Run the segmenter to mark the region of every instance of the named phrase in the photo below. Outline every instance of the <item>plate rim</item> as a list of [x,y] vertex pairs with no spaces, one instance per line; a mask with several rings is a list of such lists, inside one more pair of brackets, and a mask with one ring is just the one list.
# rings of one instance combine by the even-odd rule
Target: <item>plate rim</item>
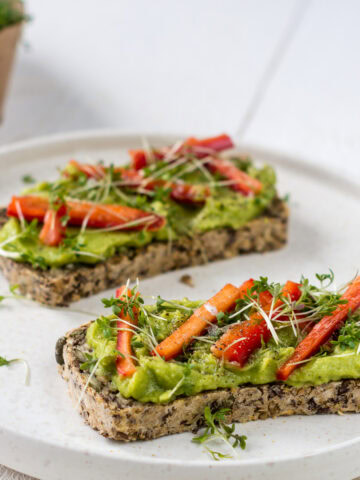
[[[54,148],[70,142],[69,149],[71,148],[71,142],[106,141],[114,141],[118,138],[127,139],[138,139],[143,136],[151,138],[184,138],[184,134],[178,135],[174,133],[163,133],[147,131],[140,132],[132,130],[114,128],[94,129],[79,130],[36,137],[14,142],[0,147],[0,163],[6,160],[6,154],[17,154],[37,148],[45,149],[50,146]],[[360,199],[360,190],[357,183],[330,170],[326,170],[313,164],[314,160],[302,155],[295,155],[250,143],[240,143],[235,140],[236,148],[246,151],[255,156],[261,157],[275,164],[284,164],[295,170],[300,170],[329,182],[337,188]],[[257,459],[232,459],[231,467],[259,466],[271,463],[282,464],[307,459],[311,460],[333,452],[337,452],[360,443],[360,436],[332,446],[322,448],[310,455],[293,455],[280,459],[269,458]],[[152,464],[188,467],[199,467],[226,468],[231,466],[228,462],[221,463],[209,461],[209,459],[191,460],[185,463],[181,460],[143,456],[138,458],[128,458],[128,461],[144,464]],[[51,442],[46,442],[42,439],[36,438],[37,443],[57,448],[63,451],[69,451],[84,454],[86,447],[82,446],[70,447]],[[2,433],[23,439],[35,440],[27,434],[20,434],[6,428],[2,427]],[[95,453],[104,459],[110,458],[102,453]],[[121,457],[114,458],[115,461],[125,459],[124,453]]]

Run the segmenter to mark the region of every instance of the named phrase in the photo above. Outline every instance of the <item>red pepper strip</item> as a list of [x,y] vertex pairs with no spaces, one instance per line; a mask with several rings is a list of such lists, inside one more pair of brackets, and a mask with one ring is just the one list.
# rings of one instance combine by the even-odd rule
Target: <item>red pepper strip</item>
[[213,157],[211,161],[207,162],[205,166],[213,173],[218,173],[224,178],[233,182],[229,187],[236,191],[241,193],[246,196],[247,196],[259,193],[262,189],[262,183],[258,180],[250,176],[236,167],[231,161],[226,159]]
[[[124,226],[123,230],[141,230],[146,229],[152,231],[156,231],[162,228],[166,224],[166,219],[151,212],[147,212],[126,206],[101,204],[70,200],[66,202],[67,214],[69,216],[68,225],[81,226],[86,218],[88,228],[104,228]],[[45,197],[30,196],[13,197],[7,209],[7,215],[18,218],[18,214],[16,206],[17,201],[20,206],[24,218],[29,221],[36,219],[42,223],[49,208],[49,202]],[[141,222],[145,218],[150,220]]]
[[57,210],[53,209],[47,210],[44,219],[44,223],[39,236],[40,241],[44,244],[50,246],[58,246],[61,242],[65,235],[66,228],[62,225],[61,220],[64,215],[66,215],[66,209],[65,205],[61,205]]
[[197,158],[202,158],[215,153],[218,152],[235,147],[231,139],[228,135],[224,134],[218,136],[200,140],[193,137],[188,138],[184,143],[184,147],[191,147],[189,152],[195,154]]
[[[223,359],[227,362],[237,363],[241,367],[245,365],[252,352],[261,346],[261,341],[267,342],[271,338],[271,333],[268,328],[266,322],[263,318],[260,313],[256,312],[250,316],[250,319],[234,326],[229,328],[215,344],[211,347],[211,351],[215,357]],[[272,296],[268,291],[259,293],[259,303],[266,313],[270,311]]]
[[[136,170],[140,170],[144,168],[148,163],[148,157],[149,155],[145,150],[139,149],[135,150],[129,150],[128,152],[131,158],[133,168]],[[157,150],[153,150],[152,155],[155,160],[155,161],[159,161],[163,159],[166,153],[166,151]]]
[[129,182],[129,187],[134,186],[143,188],[145,190],[152,191],[161,187],[170,189],[170,195],[172,199],[180,203],[191,204],[195,204],[199,205],[205,203],[206,199],[211,194],[209,186],[203,185],[195,185],[183,183],[177,183],[159,179],[153,179],[144,177],[138,172],[134,170],[124,170],[124,173],[121,178]]
[[[122,310],[119,315],[120,320],[117,321],[117,349],[120,354],[116,360],[117,373],[121,376],[129,377],[133,375],[137,369],[133,359],[133,353],[131,345],[131,340],[133,336],[133,332],[131,330],[131,325],[137,325],[138,319],[138,309],[133,306],[134,321],[129,314],[125,314]],[[116,297],[125,300],[127,295],[130,298],[132,294],[129,288],[126,292],[126,286],[123,286],[116,290]],[[137,292],[136,296],[138,296]]]
[[[183,144],[174,154],[180,154],[192,153],[198,158],[202,158],[207,156],[233,147],[233,143],[231,139],[228,135],[224,134],[219,136],[200,140],[192,137],[188,138]],[[148,163],[148,155],[146,151],[141,149],[136,150],[129,150],[129,153],[132,160],[132,165],[134,169],[139,170],[144,168]],[[155,161],[162,160],[172,147],[163,147],[163,148],[151,151]]]
[[[98,180],[99,180],[104,177],[105,173],[105,167],[101,165],[82,164],[73,159],[69,161],[68,165],[72,166],[73,167],[80,172],[85,174],[88,178],[94,178]],[[65,170],[64,172],[65,176],[69,176],[69,173]]]
[[170,195],[173,200],[178,202],[187,204],[192,205],[200,205],[205,203],[206,199],[211,194],[209,186],[203,185],[197,185],[177,183],[169,182],[161,179],[157,179],[151,180],[151,178],[147,181],[146,177],[141,183],[141,187],[145,190],[152,191],[157,188],[162,187],[170,190]]
[[[282,290],[282,295],[292,302],[297,301],[301,296],[301,292],[300,288],[301,284],[291,281],[287,281]],[[288,316],[284,315],[285,316],[277,316],[277,321],[286,320],[288,320]],[[278,300],[274,306],[274,310],[276,309],[284,303],[280,300]]]
[[[120,226],[124,225],[124,230],[141,230],[146,229],[150,231],[157,231],[165,225],[166,221],[164,217],[161,217],[151,212],[147,212],[129,207],[118,205],[106,205],[87,202],[67,201],[69,220],[69,225],[74,225],[81,226],[85,218],[89,218],[87,224],[89,228],[107,228]],[[146,221],[132,225],[131,224],[133,222],[141,221],[143,219],[149,219]],[[125,226],[129,223],[130,225]]]
[[[210,188],[207,186],[175,183],[166,181],[161,179],[154,179],[154,180],[146,178],[138,171],[119,167],[114,169],[114,173],[121,173],[121,179],[127,184],[123,185],[130,188],[133,187],[141,187],[145,190],[152,191],[157,188],[162,187],[169,188],[171,191],[171,198],[179,203],[194,204],[199,205],[205,203],[207,197],[210,196]],[[102,179],[106,172],[104,166],[96,166],[85,164],[81,164],[72,159],[69,163],[79,171],[86,174],[90,178]]]
[[295,301],[299,299],[301,295],[301,291],[300,288],[301,284],[291,281],[287,281],[282,290],[282,296],[283,296],[290,299],[291,301]]
[[[256,350],[261,347],[262,342],[266,343],[271,339],[271,334],[266,322],[260,312],[256,312],[251,315],[249,320],[244,321],[229,328],[215,344],[210,348],[213,355],[228,362],[235,363],[241,367],[246,364],[251,354]],[[282,295],[289,297],[291,301],[297,300],[302,295],[297,283],[288,281],[283,288]],[[259,294],[259,304],[267,315],[270,312],[273,298],[269,291],[264,291]],[[273,310],[282,305],[283,301],[279,300],[273,306]]]
[[171,198],[176,201],[181,203],[194,204],[200,205],[204,203],[207,197],[210,196],[210,188],[207,186],[199,185],[181,184],[171,184]]
[[[73,167],[79,172],[83,173],[89,178],[93,178],[97,180],[101,180],[106,174],[106,169],[104,166],[100,165],[83,164],[78,162],[75,160],[69,160],[71,161],[67,164]],[[115,173],[121,173],[121,179],[129,182],[130,186],[139,186],[143,180],[143,176],[138,172],[134,170],[131,170],[120,167],[114,169]],[[65,169],[64,173],[67,177],[69,174]]]
[[318,351],[318,350],[331,336],[336,330],[340,328],[350,311],[356,311],[360,306],[360,276],[358,276],[348,287],[340,299],[347,300],[347,303],[339,305],[332,314],[324,317],[314,326],[310,332],[296,348],[293,354],[280,368],[277,373],[277,379],[283,381],[287,380],[291,373],[302,364],[297,363],[309,358]]
[[170,360],[180,354],[183,350],[193,339],[193,337],[201,335],[209,326],[217,320],[217,316],[219,312],[225,312],[234,307],[236,301],[246,295],[247,291],[253,286],[253,281],[251,278],[240,287],[236,287],[231,284],[227,284],[216,294],[195,311],[185,322],[168,337],[160,343],[152,353],[152,355],[158,354],[166,360]]

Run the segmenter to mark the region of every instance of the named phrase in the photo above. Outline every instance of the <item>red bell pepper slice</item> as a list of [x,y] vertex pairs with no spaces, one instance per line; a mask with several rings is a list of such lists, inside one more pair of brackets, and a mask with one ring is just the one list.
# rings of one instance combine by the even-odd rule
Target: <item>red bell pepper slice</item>
[[235,147],[231,139],[228,135],[224,134],[219,136],[203,139],[197,139],[193,137],[188,138],[184,143],[184,149],[188,151],[188,153],[192,153],[198,158],[203,158],[209,155],[212,155],[216,152],[220,152]]
[[66,228],[62,223],[62,219],[66,214],[66,205],[62,205],[57,209],[47,209],[44,219],[44,223],[39,235],[39,238],[42,243],[49,246],[58,246],[61,242],[65,235]]
[[301,292],[300,288],[301,284],[296,282],[291,281],[287,281],[282,289],[282,296],[287,298],[291,301],[296,301],[300,298],[301,294]]
[[[218,136],[199,140],[195,138],[191,137],[184,141],[184,142],[175,153],[181,155],[190,153],[194,155],[198,158],[202,158],[211,154],[225,150],[233,147],[234,145],[231,139],[228,135],[224,134]],[[139,149],[135,150],[128,150],[132,161],[132,165],[134,169],[139,170],[147,166],[149,162],[149,155],[144,149]],[[157,161],[162,160],[171,149],[171,147],[164,147],[152,151],[152,155],[156,162]]]
[[171,198],[179,203],[183,203],[193,205],[199,205],[203,204],[210,195],[210,188],[205,185],[195,185],[175,183],[171,185]]
[[[291,302],[297,301],[301,296],[301,292],[300,288],[302,284],[291,281],[287,281],[284,286],[282,290],[282,296],[286,298]],[[284,315],[285,316],[278,316],[277,314],[276,319],[277,321],[288,320],[288,316]],[[276,309],[283,304],[283,300],[277,300],[276,304],[275,302],[274,310]]]
[[231,284],[226,285],[216,294],[196,310],[188,319],[168,337],[161,342],[152,353],[152,355],[159,355],[167,361],[179,355],[188,344],[192,341],[193,337],[201,335],[209,326],[209,324],[214,323],[217,319],[218,313],[225,312],[234,307],[236,300],[245,296],[247,292],[253,285],[253,280],[251,279],[238,288]]
[[[260,312],[256,312],[251,315],[249,320],[244,321],[229,328],[215,344],[210,348],[213,355],[230,363],[234,363],[241,367],[247,363],[248,359],[253,352],[261,347],[262,342],[267,343],[271,337],[271,333],[266,322]],[[294,282],[288,281],[282,289],[282,295],[288,297],[291,301],[295,301],[299,299],[301,295],[299,285]],[[266,314],[270,313],[273,298],[269,291],[264,291],[259,294],[259,303]],[[279,299],[273,306],[273,312],[277,307],[281,306],[283,302]]]
[[145,151],[140,149],[138,150],[129,150],[128,152],[131,158],[132,165],[135,170],[140,170],[146,167],[147,163],[147,156]]
[[207,197],[209,197],[211,193],[209,187],[205,185],[195,185],[184,183],[177,183],[168,181],[161,179],[155,179],[143,177],[140,173],[134,170],[126,170],[124,175],[121,178],[129,182],[129,186],[135,186],[140,187],[145,190],[152,191],[156,190],[158,188],[166,188],[170,190],[170,195],[173,200],[182,203],[191,205],[199,205],[205,203]]
[[213,173],[219,173],[223,177],[228,180],[234,182],[228,186],[238,192],[246,196],[252,195],[261,192],[262,188],[262,183],[258,180],[250,176],[236,167],[230,160],[219,158],[213,157],[205,166]]
[[[142,173],[136,170],[117,167],[113,172],[121,174],[121,179],[124,183],[124,186],[137,188],[140,187],[145,190],[152,191],[160,187],[169,188],[171,191],[171,198],[180,203],[199,205],[205,203],[207,197],[210,196],[210,189],[208,186],[169,182],[161,179],[153,179],[144,177]],[[104,166],[97,166],[79,163],[72,159],[69,164],[76,168],[78,171],[86,174],[88,178],[94,178],[100,180],[106,173]]]
[[[104,177],[105,173],[105,167],[101,165],[84,164],[80,163],[73,159],[69,161],[68,165],[75,168],[78,171],[85,174],[88,178],[94,178],[98,180],[99,180]],[[63,172],[65,176],[69,176],[69,174],[66,170]]]
[[316,353],[323,344],[326,343],[333,333],[340,328],[350,311],[356,311],[360,306],[360,275],[348,286],[345,292],[340,298],[347,301],[347,303],[341,304],[337,307],[333,313],[324,317],[315,325],[307,336],[299,344],[292,355],[279,369],[277,373],[277,380],[286,381],[293,371],[302,365],[300,362],[306,360]]
[[[122,310],[118,316],[120,318],[117,322],[117,351],[121,354],[117,356],[116,363],[117,372],[120,376],[129,377],[133,375],[136,371],[136,366],[133,358],[134,354],[131,345],[131,340],[134,334],[131,327],[133,325],[137,325],[138,321],[138,316],[139,312],[137,307],[132,307],[134,319],[132,319],[130,315]],[[116,290],[116,298],[126,300],[126,297],[131,298],[132,294],[130,289],[127,289],[125,285]],[[136,293],[136,297],[140,294]]]
[[[148,161],[150,156],[149,153],[142,149],[137,149],[135,150],[129,150],[128,152],[131,158],[132,165],[135,170],[140,170],[144,168],[148,165]],[[156,160],[154,161],[159,161],[163,159],[166,153],[166,149],[162,150],[152,150],[152,157]]]
[[[71,161],[67,164],[73,167],[79,172],[83,173],[89,178],[93,178],[97,180],[101,180],[106,174],[106,168],[102,165],[98,165],[86,164],[80,163],[75,160],[69,160]],[[121,179],[126,182],[129,182],[130,186],[139,186],[143,181],[144,177],[140,173],[135,170],[127,169],[121,167],[117,167],[113,169],[115,173],[121,173]],[[66,170],[63,172],[65,176],[69,176],[69,174]]]
[[[120,227],[124,230],[141,230],[146,229],[150,231],[156,231],[162,228],[166,222],[165,218],[151,212],[147,212],[126,206],[101,204],[79,201],[69,200],[66,203],[68,217],[69,215],[68,225],[77,226],[81,226],[86,218],[88,228],[99,228]],[[47,198],[29,195],[20,197],[13,196],[7,210],[7,215],[19,218],[16,204],[19,203],[24,218],[29,221],[36,219],[40,222],[44,222],[45,215],[49,207],[49,202]]]

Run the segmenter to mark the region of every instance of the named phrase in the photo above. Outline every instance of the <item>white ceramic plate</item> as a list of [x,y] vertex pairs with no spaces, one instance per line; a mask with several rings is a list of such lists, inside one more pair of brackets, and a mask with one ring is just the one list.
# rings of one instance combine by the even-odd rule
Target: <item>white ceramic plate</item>
[[[297,417],[260,421],[238,426],[238,431],[248,435],[248,446],[238,459],[219,462],[211,461],[199,446],[191,443],[192,434],[177,435],[147,442],[139,442],[125,445],[106,440],[86,426],[73,408],[67,395],[65,382],[58,376],[54,356],[54,346],[57,338],[73,327],[91,319],[86,315],[67,311],[50,309],[28,302],[9,300],[0,305],[0,356],[26,358],[31,366],[31,386],[23,385],[23,368],[19,365],[0,369],[0,463],[46,480],[70,478],[89,480],[120,477],[130,480],[144,478],[163,480],[204,479],[273,478],[350,478],[359,475],[360,415]],[[360,266],[359,217],[360,196],[358,187],[312,167],[308,163],[249,148],[257,161],[272,163],[278,171],[280,193],[291,193],[291,221],[288,247],[280,251],[263,255],[250,255],[191,269],[196,285],[194,290],[179,282],[180,272],[170,273],[141,282],[143,295],[160,294],[166,298],[207,298],[227,282],[239,284],[250,276],[266,275],[275,280],[298,279],[302,273],[313,277],[314,272],[323,272],[332,266],[339,284],[351,278]],[[56,176],[56,166],[62,166],[70,157],[125,161],[127,148],[140,146],[139,136],[107,132],[89,132],[26,142],[0,150],[1,181],[0,204],[6,204],[11,195],[22,188],[20,177],[29,172],[38,180]],[[100,298],[113,292],[109,291],[81,301],[72,307],[96,313],[101,312]],[[171,143],[176,138],[163,136],[147,136],[153,145]],[[7,292],[7,282],[0,276],[0,293]]]

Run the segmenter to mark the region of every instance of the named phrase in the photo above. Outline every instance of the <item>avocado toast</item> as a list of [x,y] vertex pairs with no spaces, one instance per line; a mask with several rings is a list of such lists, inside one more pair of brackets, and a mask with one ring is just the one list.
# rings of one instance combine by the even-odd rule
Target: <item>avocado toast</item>
[[278,198],[274,170],[267,165],[257,169],[250,159],[237,155],[221,157],[219,153],[234,146],[227,134],[199,141],[191,137],[170,147],[130,151],[131,162],[123,167],[99,163],[92,165],[71,160],[62,170],[59,178],[53,182],[42,182],[28,189],[20,196],[14,196],[6,209],[0,210],[0,267],[10,284],[17,284],[22,294],[49,305],[66,305],[81,298],[123,283],[128,279],[151,277],[163,272],[232,257],[243,253],[268,251],[278,249],[286,243],[288,212],[286,204]]
[[289,281],[284,284],[270,283],[267,278],[250,279],[238,287],[228,284],[207,301],[169,300],[157,297],[155,305],[145,305],[137,286],[130,290],[127,285],[118,289],[114,298],[102,300],[105,306],[112,308],[113,314],[77,328],[57,341],[56,357],[61,375],[68,381],[70,395],[87,423],[106,437],[124,441],[144,440],[181,432],[195,430],[203,424],[205,406],[213,410],[228,408],[227,421],[244,422],[283,415],[360,412],[360,316],[357,310],[360,305],[360,276],[334,292],[329,287],[333,278],[331,274],[317,275],[320,285],[315,287],[303,276],[298,283]]

